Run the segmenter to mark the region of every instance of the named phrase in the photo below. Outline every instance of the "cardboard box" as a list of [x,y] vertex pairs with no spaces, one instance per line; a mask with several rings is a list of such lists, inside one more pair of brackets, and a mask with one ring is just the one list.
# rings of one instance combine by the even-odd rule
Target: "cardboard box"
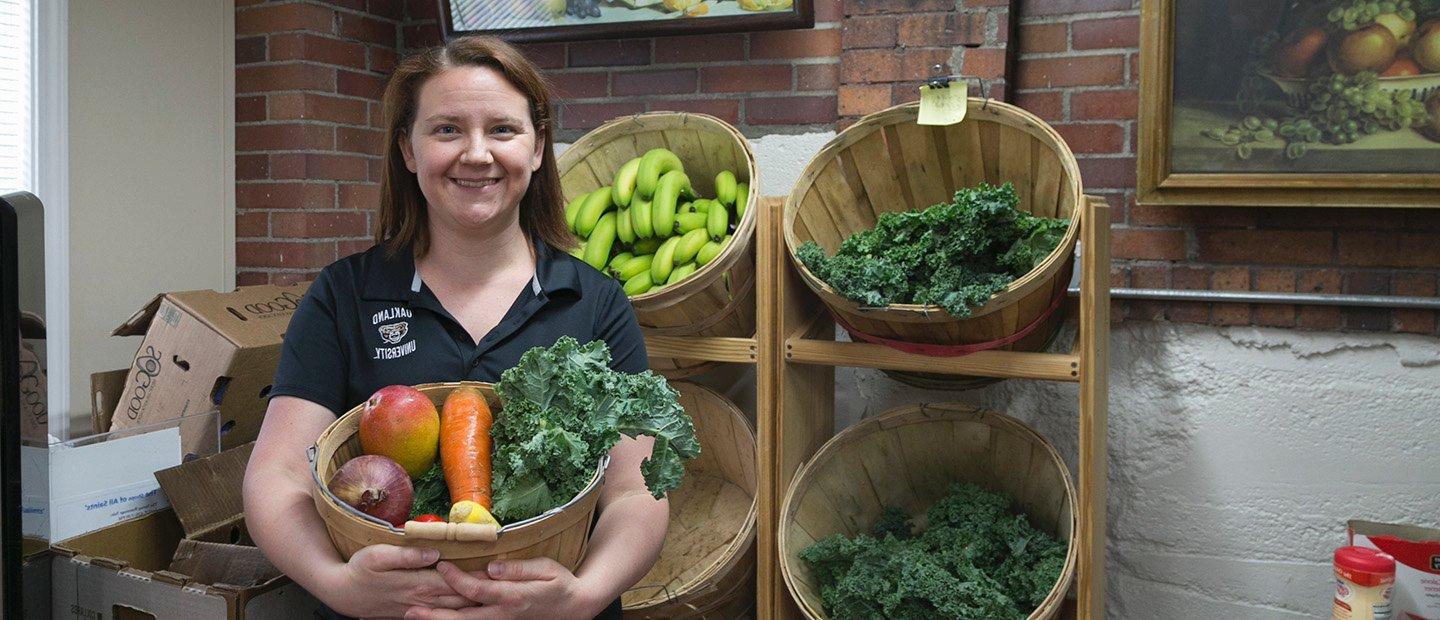
[[1378,550],[1393,556],[1396,562],[1396,572],[1391,602],[1393,617],[1398,620],[1440,620],[1440,530],[1411,525],[1387,524],[1358,520],[1348,521],[1349,544]]
[[321,604],[274,568],[254,546],[244,527],[241,493],[241,480],[253,444],[249,444],[155,473],[173,508],[156,512],[53,545],[53,608],[57,617],[99,618],[227,618],[231,619],[314,618]]
[[[252,441],[257,436],[280,355],[282,336],[309,283],[286,286],[246,286],[229,293],[206,290],[160,294],[111,334],[117,336],[144,335],[113,413],[110,430],[121,430],[218,408],[224,449]],[[204,436],[181,438],[186,451]]]
[[111,371],[92,373],[90,380],[90,390],[92,425],[91,434],[100,434],[109,432],[113,415],[118,404],[130,371],[127,367]]

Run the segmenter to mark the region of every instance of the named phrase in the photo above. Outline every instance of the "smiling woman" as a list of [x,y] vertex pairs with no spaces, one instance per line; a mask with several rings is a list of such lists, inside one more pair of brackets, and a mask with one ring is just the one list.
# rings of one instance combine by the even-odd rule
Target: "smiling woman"
[[341,615],[360,616],[459,617],[502,611],[506,617],[619,617],[619,594],[645,574],[657,558],[668,521],[667,503],[648,495],[639,464],[651,454],[652,439],[625,439],[612,450],[586,557],[574,572],[549,558],[489,563],[486,574],[469,575],[441,561],[434,551],[371,544],[344,561],[334,549],[309,496],[306,451],[339,413],[353,408],[381,387],[467,380],[493,383],[527,351],[569,335],[581,343],[604,341],[612,353],[610,367],[626,373],[645,372],[649,363],[635,315],[619,283],[564,252],[575,243],[564,220],[553,149],[551,97],[537,69],[512,47],[496,39],[472,37],[419,53],[400,62],[384,94],[386,149],[375,248],[329,265],[309,288],[287,330],[270,405],[246,473],[246,519],[254,538],[273,563]]

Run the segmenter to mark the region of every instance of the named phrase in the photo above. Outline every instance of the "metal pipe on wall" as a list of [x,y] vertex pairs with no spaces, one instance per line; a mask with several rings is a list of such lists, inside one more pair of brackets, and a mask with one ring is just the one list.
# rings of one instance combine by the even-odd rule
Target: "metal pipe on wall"
[[[1112,299],[1163,301],[1280,304],[1361,307],[1374,308],[1440,310],[1440,297],[1299,293],[1192,290],[1124,288],[1112,288],[1110,294]],[[1080,290],[1072,287],[1068,291],[1069,296],[1077,296]]]

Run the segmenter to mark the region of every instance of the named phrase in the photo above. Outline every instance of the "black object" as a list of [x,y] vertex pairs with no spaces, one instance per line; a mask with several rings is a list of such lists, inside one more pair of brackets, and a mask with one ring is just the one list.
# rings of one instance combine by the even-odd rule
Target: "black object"
[[21,541],[22,537],[20,452],[21,430],[19,407],[19,353],[20,335],[18,261],[18,232],[15,202],[35,199],[31,194],[17,193],[0,196],[0,616],[7,618],[22,618],[23,614],[21,595],[22,575]]

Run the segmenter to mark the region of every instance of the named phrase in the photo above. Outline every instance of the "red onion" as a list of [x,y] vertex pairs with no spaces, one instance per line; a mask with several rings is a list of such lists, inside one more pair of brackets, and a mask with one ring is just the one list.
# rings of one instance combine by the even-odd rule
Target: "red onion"
[[328,485],[328,489],[338,498],[364,513],[388,522],[398,527],[403,526],[411,510],[413,499],[413,486],[404,468],[392,459],[377,455],[362,455],[347,461],[335,473]]

